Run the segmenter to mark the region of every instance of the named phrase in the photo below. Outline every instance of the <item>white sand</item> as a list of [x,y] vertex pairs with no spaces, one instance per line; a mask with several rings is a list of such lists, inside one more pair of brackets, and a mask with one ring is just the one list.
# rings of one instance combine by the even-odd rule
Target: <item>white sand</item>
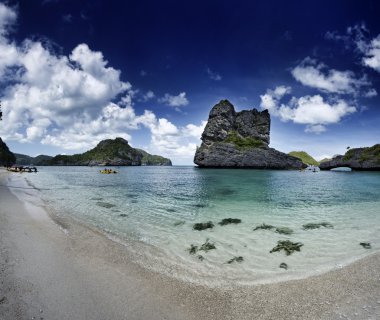
[[8,173],[0,170],[0,320],[17,319],[159,319],[374,319],[380,319],[380,254],[376,253],[342,269],[306,279],[265,285],[213,289],[183,282],[150,271],[132,262],[126,248],[89,229],[69,220],[52,219],[42,207],[23,203],[4,186]]

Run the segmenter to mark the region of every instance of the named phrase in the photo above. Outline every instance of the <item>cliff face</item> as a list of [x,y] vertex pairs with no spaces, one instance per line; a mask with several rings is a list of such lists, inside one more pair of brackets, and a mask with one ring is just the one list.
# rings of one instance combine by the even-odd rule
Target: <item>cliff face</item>
[[319,166],[321,170],[327,170],[332,169],[338,167],[349,167],[354,170],[366,170],[368,171],[373,170],[380,171],[380,144],[373,145],[375,146],[364,148],[354,148],[347,151],[345,155],[339,155],[328,161],[321,162]]
[[208,122],[202,135],[202,144],[197,150],[194,159],[194,163],[201,167],[243,167],[275,169],[299,169],[306,166],[298,159],[268,147],[270,139],[270,116],[267,110],[260,112],[255,109],[236,112],[233,105],[227,100],[222,100],[212,108],[209,117]]
[[144,151],[137,149],[131,147],[125,139],[121,138],[117,138],[113,140],[109,139],[101,141],[96,147],[82,154],[77,154],[69,156],[65,155],[59,155],[54,157],[49,161],[48,165],[86,165],[95,166],[99,165],[116,166],[129,166],[152,165],[171,165],[170,159],[165,158],[158,156],[153,156]]
[[3,142],[1,138],[0,139],[0,166],[10,166],[16,163],[16,158],[14,154],[10,151],[7,145]]

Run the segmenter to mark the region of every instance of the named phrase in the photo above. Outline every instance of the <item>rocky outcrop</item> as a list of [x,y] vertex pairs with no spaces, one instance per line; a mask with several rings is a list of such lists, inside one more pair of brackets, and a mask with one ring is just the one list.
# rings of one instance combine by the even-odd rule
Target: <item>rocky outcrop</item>
[[319,166],[321,170],[328,170],[339,167],[348,167],[354,170],[372,171],[380,171],[380,144],[377,144],[371,147],[361,148],[354,148],[347,151],[345,155],[341,155],[335,156],[332,160],[322,162]]
[[270,141],[270,116],[267,110],[260,112],[255,109],[236,112],[233,105],[227,100],[222,100],[213,107],[209,115],[208,122],[202,135],[202,144],[197,150],[194,159],[194,163],[201,167],[245,167],[265,169],[299,169],[306,166],[297,158],[278,151],[268,146]]
[[10,151],[7,145],[3,142],[1,138],[0,139],[0,166],[10,166],[16,163],[16,158],[14,154]]
[[109,139],[101,141],[96,147],[82,154],[77,154],[69,156],[67,155],[58,155],[54,157],[49,161],[48,165],[94,166],[104,165],[109,166],[126,166],[155,165],[171,165],[170,159],[158,156],[153,156],[144,151],[137,149],[131,147],[125,139],[121,138],[117,138],[113,140]]

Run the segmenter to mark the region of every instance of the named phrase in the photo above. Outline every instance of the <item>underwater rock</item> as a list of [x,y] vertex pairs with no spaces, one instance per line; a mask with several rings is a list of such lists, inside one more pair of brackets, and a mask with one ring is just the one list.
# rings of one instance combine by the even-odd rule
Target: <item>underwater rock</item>
[[230,224],[238,224],[242,222],[241,219],[233,218],[227,218],[223,219],[221,222],[217,223],[222,226]]
[[287,240],[281,240],[277,242],[277,246],[273,248],[270,252],[270,253],[277,252],[284,250],[286,254],[287,255],[291,255],[294,251],[298,251],[299,253],[301,246],[302,248],[303,244],[298,242],[294,242]]
[[[206,239],[206,242],[201,245],[201,247],[199,247],[195,245],[191,244],[190,246],[191,247],[187,249],[188,252],[193,255],[197,253],[199,251],[205,251],[206,253],[210,250],[216,249],[214,243],[209,242],[209,239]],[[199,259],[199,256],[198,257]]]
[[174,226],[180,226],[185,224],[185,221],[178,221],[174,223]]
[[176,212],[176,210],[171,208],[167,208],[166,211],[169,212]]
[[118,215],[121,217],[127,217],[127,214],[123,213]]
[[288,269],[288,265],[285,263],[281,263],[279,267],[284,269],[287,270]]
[[270,230],[275,228],[274,226],[265,224],[265,223],[262,224],[253,229],[253,231],[259,230],[261,229],[266,230]]
[[360,244],[363,248],[367,249],[371,249],[371,244],[368,242],[361,242]]
[[201,255],[198,255],[197,258],[201,261],[205,260],[203,259],[205,258]]
[[104,199],[100,197],[92,197],[94,198],[90,198],[90,200],[94,200],[99,201]]
[[236,256],[233,258],[228,261],[227,260],[227,264],[233,264],[231,263],[236,262],[240,263],[244,261],[244,258],[241,256]]
[[138,203],[138,200],[131,200],[131,203]]
[[291,235],[294,231],[291,229],[287,227],[277,227],[276,230],[276,232],[280,234]]
[[110,203],[104,202],[96,202],[97,205],[101,207],[107,208],[111,208],[116,206],[115,205]]
[[206,239],[206,242],[200,246],[199,250],[202,251],[208,252],[210,250],[216,249],[215,245],[214,244],[214,243],[209,242],[209,239]]
[[196,230],[201,231],[206,229],[213,228],[214,226],[214,224],[210,221],[202,223],[196,223],[193,225],[193,229]]
[[198,246],[196,246],[192,244],[191,244],[190,248],[187,249],[187,252],[188,250],[190,254],[196,254],[198,250]]
[[304,224],[303,227],[304,230],[317,229],[321,227],[329,228],[333,228],[333,225],[327,222],[322,222],[320,223],[312,223]]
[[205,204],[194,204],[194,207],[200,208],[204,208],[208,206]]

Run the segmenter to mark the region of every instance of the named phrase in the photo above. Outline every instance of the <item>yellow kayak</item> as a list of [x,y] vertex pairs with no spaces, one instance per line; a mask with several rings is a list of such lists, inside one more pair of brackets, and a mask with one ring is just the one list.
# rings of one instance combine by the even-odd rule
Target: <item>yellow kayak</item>
[[103,174],[116,174],[117,172],[117,171],[109,169],[103,169],[105,170],[100,170],[100,173]]

